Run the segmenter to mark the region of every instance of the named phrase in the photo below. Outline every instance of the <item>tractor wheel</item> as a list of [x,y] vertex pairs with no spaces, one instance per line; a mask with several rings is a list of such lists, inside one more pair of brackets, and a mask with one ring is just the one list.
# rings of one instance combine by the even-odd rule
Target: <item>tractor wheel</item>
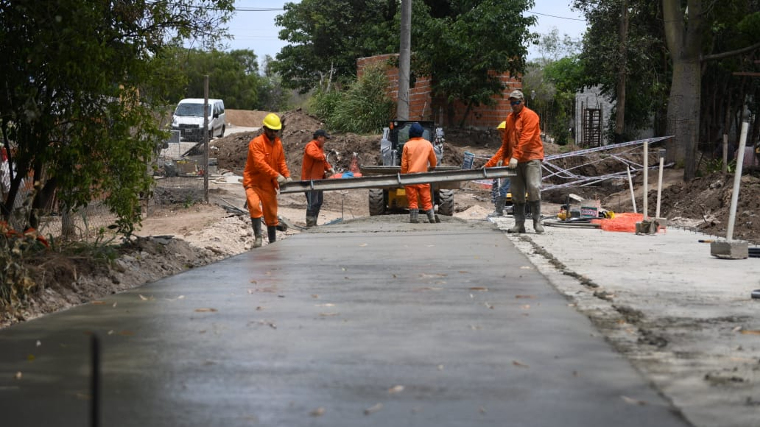
[[386,205],[384,191],[381,189],[369,189],[369,210],[370,216],[383,215],[385,212]]
[[449,216],[453,216],[454,212],[454,190],[448,189],[440,189],[438,192],[438,214],[443,215]]

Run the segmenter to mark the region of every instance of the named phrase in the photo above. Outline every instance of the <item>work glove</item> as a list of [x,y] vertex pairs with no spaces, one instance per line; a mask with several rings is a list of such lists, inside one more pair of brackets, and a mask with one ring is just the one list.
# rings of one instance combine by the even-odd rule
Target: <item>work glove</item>
[[513,169],[517,167],[518,163],[517,159],[513,158],[511,158],[508,165],[509,168],[513,168]]
[[288,178],[285,178],[285,183],[289,183],[293,181],[294,180],[290,177],[286,177]]
[[503,166],[503,159],[501,159],[497,161],[496,166],[496,167],[500,167]]
[[277,178],[277,180],[278,184],[282,184],[286,182],[286,179],[283,175],[279,174]]

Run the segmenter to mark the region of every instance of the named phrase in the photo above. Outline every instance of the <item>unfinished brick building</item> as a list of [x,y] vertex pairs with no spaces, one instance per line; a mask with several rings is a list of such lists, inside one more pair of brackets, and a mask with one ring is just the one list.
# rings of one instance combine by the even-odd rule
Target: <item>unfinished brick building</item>
[[[432,120],[445,127],[454,127],[460,124],[467,107],[461,103],[455,103],[453,118],[449,119],[446,109],[446,104],[442,100],[434,99],[431,94],[431,82],[429,76],[418,76],[409,92],[409,120]],[[515,89],[522,89],[522,83],[508,74],[510,73],[505,73],[500,76],[502,82],[506,85],[503,96],[493,96],[496,104],[492,106],[481,106],[472,108],[464,122],[464,127],[481,128],[493,128],[503,121],[511,110],[508,99],[508,93]],[[357,75],[361,76],[367,66],[375,64],[386,64],[386,73],[389,83],[387,94],[396,103],[398,95],[398,68],[391,65],[398,54],[386,54],[357,59]]]

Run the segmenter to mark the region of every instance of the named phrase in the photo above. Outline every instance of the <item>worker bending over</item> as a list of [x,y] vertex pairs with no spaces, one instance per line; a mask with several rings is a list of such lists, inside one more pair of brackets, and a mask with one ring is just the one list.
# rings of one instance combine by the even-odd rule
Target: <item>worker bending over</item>
[[250,141],[245,169],[243,175],[243,185],[246,193],[247,205],[251,218],[254,234],[254,248],[262,247],[262,230],[261,223],[262,215],[267,226],[269,244],[276,241],[276,227],[278,223],[278,215],[277,192],[280,184],[292,181],[286,162],[284,152],[281,141],[277,134],[282,127],[280,119],[276,114],[270,113],[264,118],[263,123],[264,132]]
[[[332,176],[335,172],[333,168],[328,162],[324,150],[324,145],[327,139],[331,139],[329,135],[324,129],[319,129],[314,133],[313,138],[305,147],[302,165],[301,180],[320,180],[327,177]],[[317,225],[318,216],[323,202],[323,190],[312,190],[304,192],[307,200],[306,217],[306,227],[312,227]]]
[[[435,153],[431,142],[422,138],[423,132],[423,128],[420,124],[415,122],[411,126],[409,130],[409,135],[410,139],[404,144],[401,161],[401,174],[426,172],[435,168],[437,164]],[[436,218],[434,213],[431,195],[430,184],[417,184],[404,186],[410,212],[410,223],[418,223],[419,206],[418,197],[421,201],[422,207],[426,214],[430,223],[436,222]]]

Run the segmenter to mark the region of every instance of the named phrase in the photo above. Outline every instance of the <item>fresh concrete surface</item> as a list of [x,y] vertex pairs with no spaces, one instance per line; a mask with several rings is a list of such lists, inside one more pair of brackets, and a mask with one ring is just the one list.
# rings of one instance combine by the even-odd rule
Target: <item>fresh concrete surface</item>
[[92,333],[102,340],[102,425],[117,426],[527,426],[688,426],[678,412],[602,337],[588,319],[548,282],[506,236],[488,223],[405,224],[392,217],[320,227],[276,243],[124,293],[0,331],[0,410],[5,424],[16,426],[86,426],[90,397],[88,344]]
[[[528,222],[526,235],[507,235],[529,258],[538,269],[585,314],[589,317],[614,346],[626,355],[639,370],[698,427],[760,427],[760,300],[751,298],[751,290],[760,289],[760,258],[729,260],[712,257],[709,242],[698,242],[717,238],[671,227],[654,235],[612,232],[595,229],[547,227],[545,234],[536,235]],[[504,231],[513,225],[512,218],[493,219]]]

